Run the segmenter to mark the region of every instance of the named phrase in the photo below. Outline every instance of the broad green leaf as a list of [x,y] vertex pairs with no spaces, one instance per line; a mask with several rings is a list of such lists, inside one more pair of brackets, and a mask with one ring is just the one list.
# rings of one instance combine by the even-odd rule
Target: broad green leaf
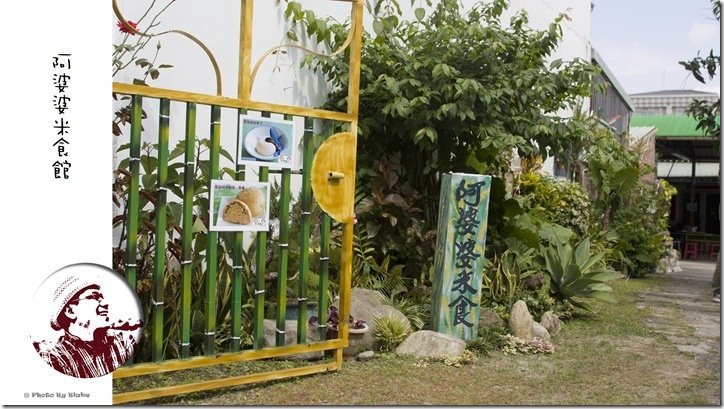
[[595,274],[588,276],[588,278],[597,282],[605,282],[626,277],[622,274],[614,271],[606,271],[608,272],[603,272]]
[[425,17],[425,9],[421,7],[420,8],[416,8],[414,12],[417,20],[420,21]]
[[[589,261],[590,257],[590,245],[589,238],[587,237],[581,242],[576,249],[575,254],[575,262],[580,265],[583,266]],[[583,274],[587,270],[585,267],[581,267]]]

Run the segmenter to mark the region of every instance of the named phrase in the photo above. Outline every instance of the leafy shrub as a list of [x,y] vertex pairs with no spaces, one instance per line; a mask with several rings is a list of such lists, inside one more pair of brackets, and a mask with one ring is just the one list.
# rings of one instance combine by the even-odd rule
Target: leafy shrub
[[520,183],[520,199],[521,205],[538,225],[545,222],[554,223],[573,230],[579,238],[588,236],[589,225],[591,217],[591,201],[586,191],[580,184],[566,180],[555,179],[533,172],[521,174]]
[[[433,264],[440,173],[470,171],[501,176],[510,166],[510,153],[515,146],[522,156],[564,153],[567,148],[572,121],[549,113],[575,105],[580,97],[590,94],[592,74],[597,70],[581,58],[573,61],[549,61],[561,38],[561,25],[567,16],[560,13],[543,31],[530,27],[528,13],[516,12],[506,24],[500,23],[510,4],[502,0],[476,4],[465,12],[458,0],[441,0],[435,5],[431,13],[418,15],[418,21],[405,21],[396,7],[371,8],[375,35],[364,32],[359,100],[360,114],[357,184],[360,188],[356,211],[358,216],[356,250],[358,265],[363,272],[369,255],[380,261],[389,255],[393,264],[405,265],[404,278],[412,278]],[[324,21],[303,9],[301,2],[288,0],[285,15],[290,21],[289,39],[319,43],[336,50],[347,39],[348,23]],[[349,65],[347,58],[329,58],[309,55],[303,65],[323,73],[333,89],[325,108],[346,110]]]
[[667,228],[668,222],[669,203],[671,196],[675,190],[664,181],[658,187],[639,183],[631,194],[626,200],[626,205],[613,214],[610,224],[619,237],[616,247],[625,257],[624,261],[627,265],[628,275],[632,277],[641,277],[655,268],[664,251],[664,242],[669,235]]
[[603,256],[602,253],[591,254],[589,241],[587,237],[576,247],[575,252],[569,243],[541,246],[541,252],[544,256],[547,271],[551,278],[552,288],[555,295],[568,301],[574,306],[589,310],[589,306],[576,298],[583,297],[595,298],[607,301],[614,301],[610,295],[611,287],[602,283],[623,277],[622,274],[601,266],[600,261]]
[[491,351],[499,350],[505,345],[505,336],[508,332],[508,328],[501,326],[491,326],[489,327],[486,326],[478,328],[478,337],[466,343],[466,349],[476,353],[477,354],[483,356],[488,356]]
[[384,352],[392,351],[404,341],[409,334],[409,331],[405,324],[395,317],[389,316],[385,316],[383,317],[378,317],[375,321],[375,330],[374,334],[380,344],[380,350]]
[[490,306],[500,305],[510,308],[514,302],[519,299],[521,288],[521,280],[533,274],[537,271],[533,262],[537,249],[531,249],[516,251],[513,249],[508,249],[500,255],[495,255],[491,263],[487,263],[483,275],[483,281],[481,286],[482,302]]
[[460,367],[467,364],[474,363],[478,360],[476,354],[471,351],[466,349],[459,355],[454,357],[446,356],[442,357],[442,361],[445,365],[449,366]]
[[405,315],[408,319],[413,330],[419,330],[424,328],[430,323],[431,304],[428,302],[422,304],[416,303],[411,298],[403,297],[386,297],[384,301],[386,304],[393,307]]
[[477,355],[472,351],[466,349],[458,356],[452,357],[448,355],[445,355],[441,357],[425,357],[417,361],[413,366],[425,368],[431,362],[441,362],[448,366],[460,367],[467,364],[473,363],[477,361]]

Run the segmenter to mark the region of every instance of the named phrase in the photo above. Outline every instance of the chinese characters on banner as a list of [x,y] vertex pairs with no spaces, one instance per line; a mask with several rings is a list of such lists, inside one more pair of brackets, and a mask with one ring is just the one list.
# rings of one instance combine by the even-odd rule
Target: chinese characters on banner
[[71,100],[69,90],[70,86],[71,54],[65,53],[61,53],[51,58],[52,70],[53,108],[55,115],[53,130],[52,145],[54,154],[57,154],[57,159],[52,165],[54,179],[69,179],[70,175],[69,173],[71,165],[69,157],[70,133],[70,125],[68,120],[70,103]]
[[433,278],[432,319],[433,330],[467,340],[476,338],[479,316],[480,292],[484,263],[484,255],[491,176],[453,173],[443,175],[439,211],[437,239],[435,257],[435,274]]

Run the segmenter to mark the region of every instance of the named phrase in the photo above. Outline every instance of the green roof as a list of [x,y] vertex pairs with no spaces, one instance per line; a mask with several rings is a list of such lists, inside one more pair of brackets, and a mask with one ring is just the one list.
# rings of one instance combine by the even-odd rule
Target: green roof
[[[697,130],[698,121],[694,118],[690,116],[678,115],[679,116],[669,115],[647,116],[642,115],[640,116],[631,116],[630,127],[641,126],[653,126],[657,128],[656,137],[659,138],[684,137],[706,137],[702,130]],[[716,121],[719,122],[719,116]]]

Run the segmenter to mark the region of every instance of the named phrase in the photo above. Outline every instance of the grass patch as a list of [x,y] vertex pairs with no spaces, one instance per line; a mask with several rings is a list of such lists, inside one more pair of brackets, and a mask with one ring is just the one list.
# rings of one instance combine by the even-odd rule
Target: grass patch
[[[677,350],[673,344],[645,325],[651,311],[638,307],[642,299],[638,294],[644,291],[655,291],[668,282],[668,278],[650,277],[643,279],[628,279],[612,283],[617,302],[613,304],[593,301],[594,311],[564,323],[561,333],[552,338],[557,350],[551,355],[523,355],[507,356],[496,350],[472,363],[456,367],[433,361],[420,367],[419,359],[382,354],[365,363],[346,362],[341,371],[211,391],[141,402],[145,404],[204,405],[570,405],[686,405],[712,404],[702,392],[702,386],[710,386],[717,374],[701,374],[701,365]],[[182,380],[196,380],[235,375],[237,371],[267,371],[271,369],[306,364],[283,361],[244,362],[243,369],[231,365],[194,370],[193,374],[171,373],[157,378],[147,377],[146,382],[178,383]],[[114,390],[140,389],[142,378],[114,380]],[[676,325],[683,325],[677,318]]]

